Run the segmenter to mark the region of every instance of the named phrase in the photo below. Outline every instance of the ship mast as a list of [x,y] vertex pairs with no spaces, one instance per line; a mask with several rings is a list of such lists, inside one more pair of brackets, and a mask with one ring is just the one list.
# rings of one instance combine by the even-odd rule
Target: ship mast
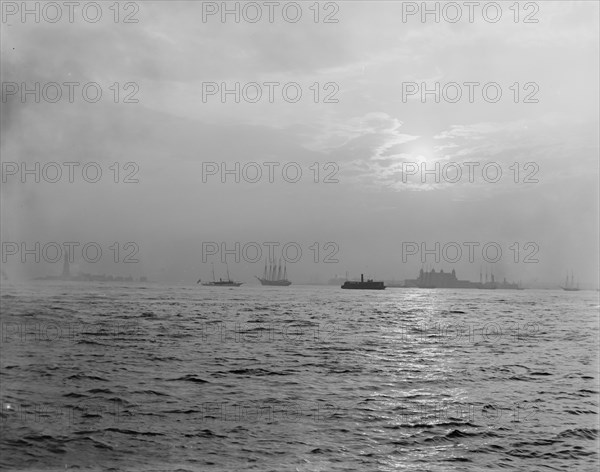
[[277,274],[277,280],[280,280],[281,278],[281,257],[279,260],[279,264]]
[[65,254],[63,266],[62,278],[67,280],[70,276],[69,257],[69,251],[67,250]]

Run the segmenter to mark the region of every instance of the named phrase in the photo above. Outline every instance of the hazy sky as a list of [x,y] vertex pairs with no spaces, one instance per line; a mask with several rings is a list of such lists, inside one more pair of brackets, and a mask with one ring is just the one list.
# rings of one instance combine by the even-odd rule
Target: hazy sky
[[[208,2],[162,2],[122,3],[118,24],[105,2],[100,22],[86,22],[77,8],[70,24],[66,7],[57,23],[9,14],[2,20],[2,242],[96,242],[105,250],[98,264],[86,263],[77,250],[74,271],[150,277],[154,280],[191,283],[210,274],[210,261],[223,275],[220,254],[202,260],[202,243],[280,243],[297,243],[303,252],[299,262],[287,264],[291,281],[326,281],[335,274],[367,274],[383,279],[413,278],[422,265],[420,254],[402,258],[403,243],[456,243],[465,249],[456,264],[427,257],[427,265],[458,272],[459,278],[477,280],[481,267],[507,279],[558,284],[571,269],[582,284],[598,285],[598,128],[599,13],[597,2],[537,2],[536,23],[522,22],[534,10],[522,2],[518,24],[508,2],[502,2],[502,19],[488,23],[477,9],[472,24],[465,17],[455,23],[412,15],[404,23],[402,2],[354,2],[320,3],[318,24],[314,22],[314,2],[301,2],[302,19],[292,24],[276,8],[272,24],[262,1],[263,18],[256,23],[213,15],[203,18]],[[10,93],[10,81],[33,89],[35,83],[96,82],[104,92],[98,103],[85,102],[79,85],[70,104],[66,86],[58,103]],[[58,183],[22,181],[7,163],[78,163],[71,184],[66,166]],[[456,103],[435,102],[433,95],[402,97],[407,83],[461,83],[462,99]],[[257,183],[203,174],[203,162],[228,165],[258,163],[264,173]],[[17,254],[3,264],[9,274],[32,276],[60,273],[62,264],[21,263]],[[253,104],[256,88],[249,85],[237,104],[234,95],[203,95],[209,84],[261,83],[262,98]],[[233,277],[249,282],[263,271],[264,261],[236,263],[233,254],[227,256]],[[479,85],[470,104],[466,82],[497,83],[503,94],[497,104],[485,101]],[[137,243],[139,264],[114,263],[112,243]],[[433,170],[436,163],[453,165],[439,183],[409,173],[422,164]],[[497,263],[482,260],[481,245],[496,242],[504,252]],[[104,171],[98,183],[85,182],[80,168],[93,161]],[[282,97],[282,85],[293,82],[303,91],[296,104]],[[481,169],[493,161],[503,174],[496,184],[483,179]],[[537,250],[538,263],[523,264],[526,243]],[[303,176],[294,184],[281,177],[287,163],[290,179],[300,166]],[[123,168],[128,161],[137,164],[136,183],[121,182],[136,166]],[[465,242],[480,243],[471,264]],[[465,163],[478,163],[471,183]],[[119,184],[109,165],[120,163]],[[452,182],[457,165],[464,171],[461,180]],[[322,262],[335,248],[337,263]],[[517,264],[514,260],[514,242],[522,249]],[[114,83],[119,82],[119,103],[114,103]],[[121,103],[132,92],[139,103]],[[268,179],[269,161],[274,168],[274,183]],[[138,23],[122,22],[129,12]],[[270,104],[268,83],[273,83],[274,96]],[[334,171],[337,183],[323,182]],[[246,167],[248,180],[255,176],[254,168]],[[327,14],[338,23],[322,23]],[[530,173],[537,183],[522,182]],[[321,250],[315,264],[315,241]],[[285,96],[293,102],[295,87]],[[446,89],[451,100],[457,89]],[[50,85],[46,97],[56,96]],[[48,167],[47,180],[56,174]],[[514,183],[517,162],[519,183]]]

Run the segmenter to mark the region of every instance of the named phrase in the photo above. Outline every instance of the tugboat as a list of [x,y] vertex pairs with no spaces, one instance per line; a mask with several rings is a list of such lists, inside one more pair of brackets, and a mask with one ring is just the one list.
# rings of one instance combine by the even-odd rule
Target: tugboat
[[[212,269],[213,281],[211,282],[202,283],[203,286],[208,286],[231,287],[238,287],[244,284],[240,282],[236,282],[230,279],[228,268],[226,264],[227,270],[227,280],[220,279],[217,281],[214,274],[214,264],[212,264]],[[201,279],[198,279],[197,284],[201,283]]]
[[267,263],[265,260],[265,266],[264,273],[262,278],[255,276],[261,283],[262,285],[271,286],[288,286],[292,284],[287,278],[287,268],[284,264],[282,275],[282,271],[281,258],[279,261],[279,266],[275,263],[274,265],[272,260],[268,270],[267,267]]
[[361,274],[361,282],[355,281],[347,281],[340,287],[343,289],[353,289],[374,290],[383,290],[386,288],[383,281],[373,281],[373,279],[364,280],[364,276],[365,275]]

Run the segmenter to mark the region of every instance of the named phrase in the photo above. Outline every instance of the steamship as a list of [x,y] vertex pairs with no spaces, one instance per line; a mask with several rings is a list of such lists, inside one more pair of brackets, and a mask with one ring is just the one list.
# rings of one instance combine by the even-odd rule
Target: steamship
[[347,281],[340,287],[343,289],[354,289],[377,290],[383,290],[386,288],[383,281],[373,281],[373,279],[364,280],[364,276],[365,275],[361,274],[361,281]]
[[[230,287],[238,287],[242,285],[242,282],[236,282],[232,280],[229,275],[228,267],[226,264],[227,270],[227,281],[219,278],[218,282],[215,278],[214,269],[214,264],[212,264],[212,271],[213,281],[209,282],[202,283],[201,285],[206,286]],[[201,283],[201,279],[198,279],[197,284]]]

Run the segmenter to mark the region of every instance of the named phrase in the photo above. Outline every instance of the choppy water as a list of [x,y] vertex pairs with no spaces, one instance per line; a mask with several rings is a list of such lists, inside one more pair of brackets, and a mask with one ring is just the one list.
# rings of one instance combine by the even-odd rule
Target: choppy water
[[336,287],[302,287],[276,288],[244,286],[237,289],[70,283],[43,283],[27,286],[4,286],[1,294],[2,324],[1,364],[2,442],[0,465],[7,469],[198,470],[268,470],[329,471],[412,470],[416,471],[545,470],[596,471],[598,466],[598,294],[594,292],[437,290],[388,289],[382,292],[343,291]]

